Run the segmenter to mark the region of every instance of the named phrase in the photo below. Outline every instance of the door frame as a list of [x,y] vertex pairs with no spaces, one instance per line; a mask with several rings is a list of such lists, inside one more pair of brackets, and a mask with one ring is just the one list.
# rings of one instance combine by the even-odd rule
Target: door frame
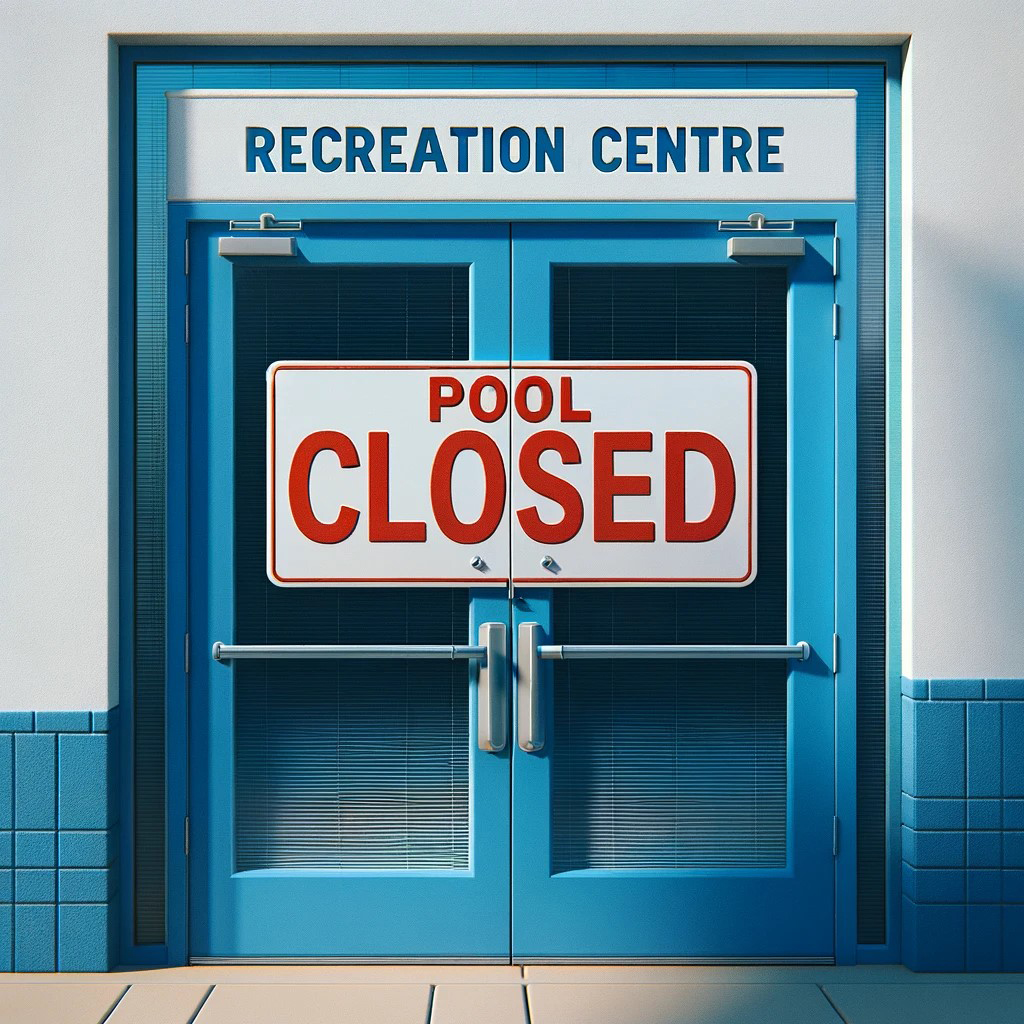
[[[835,669],[835,952],[837,962],[854,962],[856,947],[856,702],[857,458],[857,207],[855,203],[432,203],[168,203],[167,413],[167,637],[188,635],[188,385],[187,326],[189,291],[187,242],[192,223],[227,226],[230,219],[255,219],[267,211],[282,220],[315,221],[449,223],[461,221],[706,222],[745,220],[755,210],[770,219],[831,222],[843,249],[835,278],[836,325],[835,354],[835,633],[840,638]],[[187,963],[189,907],[188,861],[186,854],[190,756],[187,688],[189,652],[184,644],[177,657],[169,650],[167,713],[167,922],[169,963]],[[723,249],[729,235],[722,231]]]

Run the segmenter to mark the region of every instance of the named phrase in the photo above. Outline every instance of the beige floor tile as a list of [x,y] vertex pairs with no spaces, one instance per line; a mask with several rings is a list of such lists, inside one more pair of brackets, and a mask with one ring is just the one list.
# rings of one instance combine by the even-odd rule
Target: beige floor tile
[[105,983],[44,983],[19,981],[5,982],[0,989],[0,1024],[77,1024],[100,1024],[125,991],[125,985]]
[[862,980],[889,981],[901,980],[900,973],[909,974],[905,968],[896,966],[868,967],[749,965],[701,965],[691,966],[669,965],[535,965],[523,967],[528,983],[610,983],[663,984],[667,983],[738,984],[820,984],[831,978],[847,982],[861,980],[854,972],[874,971],[883,973]]
[[141,982],[133,985],[117,1005],[106,1024],[190,1024],[197,1010],[212,988],[207,984],[154,983]]
[[548,984],[528,985],[531,1024],[841,1024],[841,1020],[817,987],[810,984],[744,984],[722,985],[692,984]]
[[1024,1020],[1024,986],[995,983],[961,982],[958,977],[944,976],[949,980],[937,979],[933,974],[927,983],[902,985],[826,985],[825,990],[848,1024],[1022,1024]]
[[426,1020],[431,987],[426,984],[386,984],[376,985],[354,984],[243,984],[231,983],[216,986],[196,1018],[195,1024],[350,1024],[422,1024]]
[[443,983],[435,987],[430,1024],[527,1024],[524,990],[522,984],[453,984]]
[[[521,980],[521,967],[506,965],[368,965],[338,966],[238,965],[135,969],[120,971],[113,975],[98,975],[89,977],[101,980],[117,979],[126,983],[185,983],[190,984],[249,983],[253,984],[270,983],[392,984],[415,983],[434,984],[443,983],[514,983]],[[48,978],[58,979],[69,976],[49,975]],[[0,975],[0,984],[5,976]]]
[[[624,965],[530,965],[523,968],[528,983],[626,983],[779,984],[808,983],[828,986],[834,984],[893,984],[909,985],[932,984],[952,976],[916,973],[900,965],[798,966],[755,965],[714,966]],[[956,974],[957,983],[969,984],[1021,985],[1024,981],[1024,974],[1016,973],[996,974]]]

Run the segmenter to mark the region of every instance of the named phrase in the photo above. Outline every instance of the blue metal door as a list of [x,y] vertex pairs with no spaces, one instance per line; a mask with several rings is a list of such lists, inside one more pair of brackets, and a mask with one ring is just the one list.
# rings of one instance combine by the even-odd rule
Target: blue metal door
[[[835,368],[831,223],[796,224],[808,250],[803,258],[731,262],[718,224],[513,225],[486,226],[306,224],[290,257],[221,257],[216,249],[225,224],[192,224],[191,248],[189,620],[193,655],[190,679],[190,947],[192,959],[718,960],[829,959],[834,949],[834,689],[831,663],[835,608]],[[275,589],[265,573],[265,374],[276,360],[484,360],[508,364],[511,395],[516,364],[741,361],[757,370],[757,576],[743,587],[517,585],[514,589]],[[509,741],[500,753],[479,749],[477,675],[462,662],[212,660],[212,645],[475,645],[485,622],[509,626],[517,684],[510,686]],[[793,648],[806,643],[808,659],[741,660],[622,657],[625,647]],[[526,669],[532,668],[534,712],[523,701]],[[572,651],[600,647],[607,655],[575,662]],[[537,567],[515,563],[513,576],[536,579]],[[534,725],[543,744],[526,742]]]
[[[797,223],[795,234],[806,238],[806,255],[799,259],[729,260],[726,234],[710,225],[526,225],[513,227],[513,365],[549,360],[651,361],[744,360],[757,370],[757,576],[744,587],[517,585],[513,602],[519,743],[513,750],[513,955],[516,960],[828,960],[834,951],[834,509],[835,365],[833,331],[832,224]],[[809,658],[651,660],[625,648],[704,645],[790,648],[807,643]],[[513,576],[534,579],[540,570],[513,561]],[[636,430],[645,427],[642,401],[633,410]],[[539,720],[523,731],[531,699]],[[597,660],[571,660],[588,647]]]
[[[426,648],[472,648],[484,623],[509,624],[505,588],[276,588],[266,576],[266,380],[268,367],[277,360],[484,360],[509,364],[509,242],[507,225],[308,225],[296,234],[293,256],[218,256],[218,238],[229,234],[224,222],[191,225],[189,614],[192,657],[190,681],[190,954],[193,962],[241,959],[300,960],[474,959],[506,961],[509,957],[510,751],[491,752],[478,743],[476,674],[466,661],[418,660]],[[268,660],[266,649],[284,645],[397,646],[415,660]],[[216,643],[265,649],[251,661],[210,657]]]

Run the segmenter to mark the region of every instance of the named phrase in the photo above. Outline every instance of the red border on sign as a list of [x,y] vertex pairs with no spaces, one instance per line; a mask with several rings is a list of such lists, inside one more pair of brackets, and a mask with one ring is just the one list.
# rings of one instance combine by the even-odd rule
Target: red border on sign
[[[749,579],[753,571],[753,378],[750,368],[747,364],[677,362],[648,364],[626,363],[514,362],[510,363],[474,362],[458,363],[287,363],[275,366],[270,375],[269,399],[270,467],[270,564],[268,568],[274,580],[282,584],[382,583],[443,584],[459,583],[480,587],[525,584],[556,586],[576,584],[681,583],[698,584],[703,583],[740,584]],[[276,570],[276,412],[275,397],[276,375],[281,370],[452,370],[462,368],[507,370],[534,369],[549,372],[554,369],[609,370],[738,370],[746,374],[748,390],[748,457],[747,476],[748,498],[748,556],[746,573],[739,577],[512,577],[495,577],[485,581],[477,577],[283,577]]]
[[743,576],[718,578],[684,577],[556,577],[513,577],[512,584],[538,584],[553,586],[590,583],[597,584],[636,583],[707,583],[740,584],[749,579],[753,571],[753,380],[749,365],[744,364],[675,362],[649,364],[627,363],[579,363],[551,361],[547,362],[513,362],[512,369],[541,369],[549,372],[553,369],[610,370],[740,370],[746,375],[748,387],[748,525],[747,533],[748,547],[747,571]]

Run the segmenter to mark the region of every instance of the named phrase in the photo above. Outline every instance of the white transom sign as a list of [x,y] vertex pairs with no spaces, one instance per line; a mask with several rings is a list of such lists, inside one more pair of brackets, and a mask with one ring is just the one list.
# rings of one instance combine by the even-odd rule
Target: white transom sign
[[373,94],[350,91],[189,91],[168,94],[168,196],[169,200],[334,201],[853,201],[856,195],[855,156],[856,93],[851,90],[648,91],[626,93],[601,90],[574,93],[531,91],[437,93],[409,90]]
[[756,571],[756,372],[748,363],[724,362],[514,364],[484,363],[276,363],[268,370],[268,576],[281,586],[384,585],[563,585],[665,585],[742,586],[752,581]]

